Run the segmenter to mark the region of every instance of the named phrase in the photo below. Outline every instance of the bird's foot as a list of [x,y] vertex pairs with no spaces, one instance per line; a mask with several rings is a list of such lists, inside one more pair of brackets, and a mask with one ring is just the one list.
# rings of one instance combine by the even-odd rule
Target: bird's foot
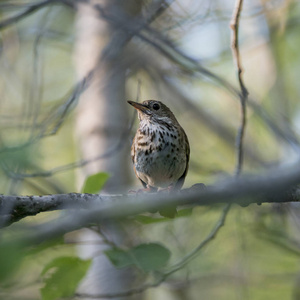
[[174,187],[175,186],[171,185],[165,188],[158,188],[158,192],[163,193],[167,193],[165,194],[170,193],[171,193],[175,191]]
[[156,191],[152,189],[154,188],[147,187],[147,188],[140,189],[136,190],[130,190],[129,189],[128,194],[137,194],[135,195],[146,193],[152,193]]

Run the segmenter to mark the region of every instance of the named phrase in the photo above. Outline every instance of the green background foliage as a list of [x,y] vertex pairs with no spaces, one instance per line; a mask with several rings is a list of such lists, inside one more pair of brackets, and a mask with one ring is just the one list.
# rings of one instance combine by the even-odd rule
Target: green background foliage
[[85,261],[76,257],[58,257],[53,260],[45,266],[41,274],[43,277],[43,281],[45,284],[41,289],[41,295],[43,300],[53,300],[72,296],[76,291],[77,286],[86,273],[92,261]]
[[[76,184],[76,168],[68,165],[77,161],[77,142],[73,135],[75,116],[73,110],[67,115],[62,126],[55,135],[50,134],[61,114],[61,105],[70,94],[76,81],[72,55],[76,41],[75,12],[63,6],[50,6],[40,10],[1,32],[0,81],[0,194],[43,194],[76,192],[80,190]],[[145,299],[180,299],[180,292],[187,299],[216,299],[292,299],[299,291],[299,258],[300,252],[298,207],[290,204],[280,205],[252,205],[246,208],[234,206],[218,236],[207,245],[187,267],[173,274],[164,287],[148,290]],[[241,56],[244,69],[244,79],[251,96],[265,111],[280,129],[288,125],[298,137],[300,109],[299,99],[300,89],[298,79],[300,75],[299,36],[300,5],[298,1],[264,1],[245,3],[240,26]],[[240,120],[239,101],[215,83],[201,76],[181,71],[176,67],[166,71],[166,77],[194,106],[175,100],[173,95],[157,85],[159,77],[151,81],[143,70],[126,80],[127,99],[135,99],[137,78],[142,80],[141,99],[165,99],[189,137],[191,149],[191,163],[185,186],[203,182],[208,185],[232,175],[235,167],[235,137]],[[34,246],[10,243],[12,237],[25,235],[24,227],[37,226],[59,217],[60,212],[50,212],[27,218],[0,231],[0,298],[11,300],[57,299],[71,296],[92,263],[88,260],[76,258],[75,234]],[[139,215],[128,220],[132,229],[131,238],[139,237],[138,245],[129,249],[113,248],[104,252],[112,263],[119,268],[131,266],[135,270],[151,275],[173,265],[198,245],[209,233],[218,219],[222,207],[218,205],[178,211],[177,216],[156,213]],[[169,35],[179,47],[198,59],[207,68],[237,86],[235,67],[232,62],[229,24],[234,3],[230,1],[191,1],[189,8],[181,1],[183,9],[176,8],[163,19],[153,24],[154,28]],[[266,168],[293,159],[295,152],[287,141],[278,137],[267,123],[259,117],[253,108],[249,107],[245,143],[245,160],[244,173],[260,173]],[[82,192],[98,193],[104,185],[108,175],[99,172],[87,179]],[[1,20],[22,10],[22,6],[11,9],[0,6]],[[148,51],[149,45],[136,42],[135,46]],[[132,185],[136,188],[140,187],[131,171]],[[207,2],[215,3],[208,9]],[[40,172],[41,176],[29,176]],[[130,141],[123,146],[130,147]]]

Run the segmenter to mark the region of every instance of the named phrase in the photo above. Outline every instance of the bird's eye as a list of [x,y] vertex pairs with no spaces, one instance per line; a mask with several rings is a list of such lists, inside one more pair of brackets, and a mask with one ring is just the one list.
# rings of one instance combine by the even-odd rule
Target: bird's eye
[[160,109],[160,105],[156,103],[153,104],[153,109],[155,110],[159,110]]

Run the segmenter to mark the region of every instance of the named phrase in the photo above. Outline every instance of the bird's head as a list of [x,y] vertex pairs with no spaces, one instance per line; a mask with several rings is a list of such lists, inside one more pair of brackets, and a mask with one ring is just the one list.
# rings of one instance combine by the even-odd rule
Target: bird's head
[[166,105],[159,101],[155,100],[147,100],[141,103],[130,101],[127,102],[134,107],[138,112],[138,116],[140,121],[145,120],[151,120],[155,121],[160,120],[166,122],[174,122],[178,123],[174,115],[171,111]]

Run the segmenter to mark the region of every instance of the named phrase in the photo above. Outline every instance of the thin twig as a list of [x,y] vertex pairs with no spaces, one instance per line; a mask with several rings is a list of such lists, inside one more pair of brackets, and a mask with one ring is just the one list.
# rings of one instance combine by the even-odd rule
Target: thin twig
[[[174,99],[178,99],[178,101],[185,111],[186,111],[196,118],[194,119],[202,124],[200,126],[205,126],[220,138],[225,144],[231,148],[235,142],[236,136],[227,126],[224,121],[197,105],[192,97],[188,96],[181,88],[177,81],[172,78],[170,78],[164,74],[163,70],[159,69],[158,68],[158,72],[153,73],[153,80],[159,79],[163,84],[163,89],[167,91]],[[257,151],[253,151],[250,147],[245,147],[244,152],[247,153],[247,157],[258,166],[262,166],[266,167],[269,165],[261,159],[257,153]]]
[[236,139],[237,157],[235,172],[235,176],[238,177],[242,171],[243,163],[243,142],[245,133],[246,125],[246,108],[247,108],[246,104],[248,96],[248,92],[243,81],[242,75],[243,71],[241,64],[239,49],[239,43],[238,36],[240,15],[242,10],[243,0],[236,0],[235,6],[230,26],[232,30],[231,44],[233,57],[237,70],[237,72],[241,93],[239,93],[240,98],[241,110],[241,122]]
[[199,253],[210,241],[214,239],[221,228],[224,224],[230,208],[230,204],[227,204],[223,210],[220,218],[213,229],[201,243],[193,250],[181,260],[177,263],[169,268],[169,270],[163,273],[159,274],[158,278],[152,283],[144,284],[137,288],[130,289],[122,292],[117,293],[105,294],[86,294],[79,293],[75,294],[76,297],[83,298],[92,298],[96,299],[107,298],[112,298],[129,296],[143,292],[150,288],[156,287],[163,283],[166,279],[174,273],[186,266],[189,262],[195,258]]
[[[230,82],[207,69],[194,59],[188,56],[172,43],[168,38],[149,26],[142,28],[144,32],[138,31],[137,28],[142,29],[136,24],[139,20],[123,19],[117,18],[117,17],[107,13],[99,4],[93,7],[99,11],[101,17],[119,28],[125,32],[130,32],[134,35],[150,45],[165,56],[171,61],[180,66],[181,69],[186,70],[195,74],[199,73],[223,86],[225,89],[233,95],[240,97],[240,93]],[[291,130],[288,126],[283,127],[279,127],[272,119],[262,107],[258,105],[254,99],[248,99],[248,104],[267,125],[271,128],[274,134],[291,145],[296,152],[298,153],[300,145],[298,138]]]
[[[139,32],[140,32],[147,27],[160,16],[164,13],[163,12],[176,0],[167,0],[169,1],[161,0],[163,1],[155,2],[151,3],[148,8],[149,12],[149,15],[145,17],[135,18],[133,22],[131,22],[132,25],[131,30],[123,30],[121,25],[120,29],[123,31],[122,35],[117,34],[112,36],[111,40],[107,46],[103,51],[101,57],[102,60],[106,59],[110,60],[114,59],[120,55],[121,51],[128,42],[136,35],[138,36]],[[118,15],[112,14],[108,15],[114,20],[116,20],[116,23],[110,22],[113,26],[117,25],[118,26],[123,22],[128,20],[128,16],[122,15],[118,11]],[[107,15],[103,10],[103,8],[99,3],[93,6],[100,14],[100,16],[106,19]]]
[[[90,227],[90,231],[91,230],[97,234],[101,237],[101,242],[104,244],[108,245],[112,248],[114,248],[118,246],[112,241],[109,238],[103,230],[99,224],[95,227]],[[104,253],[103,252],[103,250],[100,250],[100,254]]]
[[171,267],[169,271],[165,273],[165,274],[169,275],[168,276],[182,268],[197,256],[202,248],[209,242],[216,237],[217,234],[221,227],[225,224],[226,216],[227,216],[230,209],[231,204],[227,204],[224,208],[223,210],[220,218],[213,229],[208,235],[197,247],[184,257],[177,263],[173,266]]
[[44,0],[27,6],[27,8],[23,11],[11,17],[0,22],[0,30],[4,29],[9,26],[13,25],[32,13],[48,5],[55,4],[63,4],[74,9],[75,5],[72,1],[64,0]]
[[[54,117],[59,115],[58,119],[55,123],[52,130],[51,131],[48,135],[55,135],[60,128],[64,121],[66,116],[81,94],[90,86],[92,79],[94,75],[94,70],[91,70],[85,77],[76,84],[71,94],[65,103],[62,104],[54,113]],[[52,121],[53,117],[46,123],[52,123]],[[41,136],[46,138],[47,133]]]
[[[54,134],[58,131],[62,124],[67,114],[82,92],[84,92],[90,84],[94,71],[92,70],[82,79],[75,85],[71,93],[68,97],[68,99],[53,112],[50,112],[50,114],[47,118],[43,120],[42,124],[39,125],[40,129],[38,134],[32,138],[22,144],[17,146],[5,147],[0,147],[0,154],[5,153],[10,153],[14,151],[21,151],[37,142],[41,139]],[[54,123],[53,128],[50,133],[45,132],[49,129],[47,128]],[[44,172],[48,174],[48,171]],[[34,177],[33,175],[29,177]]]
[[[30,140],[34,139],[36,129],[39,128],[38,124],[38,120],[41,114],[42,96],[42,88],[44,83],[43,69],[44,68],[42,59],[41,58],[41,54],[42,40],[49,24],[49,15],[53,14],[53,10],[49,9],[44,11],[44,15],[41,19],[39,26],[39,30],[34,40],[33,51],[33,59],[32,74],[29,94],[28,101],[24,101],[24,117],[28,119],[31,124],[31,131],[29,139]],[[22,130],[26,130],[23,127]]]
[[[31,173],[17,173],[4,167],[3,168],[5,172],[10,178],[21,179],[27,178],[46,177],[50,177],[58,173],[67,171],[72,169],[79,168],[96,161],[102,159],[104,159],[113,155],[118,151],[122,149],[125,144],[124,141],[129,135],[132,129],[134,122],[135,118],[135,114],[133,114],[132,118],[127,128],[125,128],[117,144],[113,146],[104,153],[93,158],[79,161],[67,164],[44,171]],[[93,71],[92,71],[75,86],[74,90],[68,100],[57,110],[56,114],[60,113],[60,116],[51,132],[50,131],[49,135],[55,134],[58,130],[62,124],[70,108],[74,103],[79,96],[89,85],[91,81],[93,75]],[[6,151],[19,150],[26,146],[30,146],[30,143],[14,148],[11,147],[9,148],[0,149],[0,153]],[[140,96],[141,84],[138,80],[137,94],[136,98],[137,102]],[[48,123],[52,122],[52,118],[51,120],[47,120],[47,124]],[[47,136],[45,135],[40,137]]]

